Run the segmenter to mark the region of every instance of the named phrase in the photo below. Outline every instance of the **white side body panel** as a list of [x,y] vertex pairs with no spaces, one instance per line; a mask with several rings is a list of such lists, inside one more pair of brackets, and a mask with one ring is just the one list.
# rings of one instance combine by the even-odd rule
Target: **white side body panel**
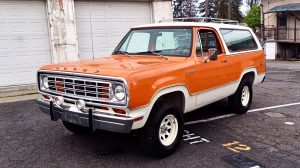
[[139,121],[133,123],[132,129],[136,129],[140,128],[144,126],[148,118],[152,108],[157,99],[163,95],[173,92],[177,91],[181,91],[184,95],[185,99],[185,108],[184,113],[190,112],[197,109],[227,97],[235,93],[243,76],[247,73],[250,72],[254,72],[255,74],[254,85],[262,82],[264,78],[265,74],[262,74],[258,75],[256,69],[254,68],[247,68],[249,69],[245,69],[238,80],[234,82],[224,86],[206,91],[201,92],[197,94],[191,96],[186,87],[182,85],[183,86],[175,86],[160,90],[152,99],[149,105],[145,107],[140,108],[129,111],[129,115],[134,118],[142,117],[143,115],[143,119]]

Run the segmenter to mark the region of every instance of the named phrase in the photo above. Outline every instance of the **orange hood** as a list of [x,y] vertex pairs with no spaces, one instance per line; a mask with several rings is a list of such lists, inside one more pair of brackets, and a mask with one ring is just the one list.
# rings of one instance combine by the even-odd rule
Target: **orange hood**
[[168,59],[157,56],[153,56],[143,55],[128,57],[124,55],[114,55],[110,57],[92,60],[81,61],[64,63],[48,65],[42,67],[41,70],[53,71],[68,72],[106,76],[124,78],[127,82],[130,96],[130,100],[129,109],[144,105],[150,100],[153,95],[158,89],[169,85],[181,83],[185,80],[185,71],[194,69],[194,61],[192,57],[168,57]]
[[110,57],[100,58],[92,60],[86,60],[73,62],[69,62],[56,64],[52,64],[41,67],[41,70],[57,71],[64,72],[71,72],[89,74],[106,76],[121,77],[125,78],[129,75],[134,72],[141,71],[152,70],[156,69],[157,70],[162,68],[167,65],[177,62],[184,59],[179,57],[170,57],[167,59],[157,56],[137,56],[129,57],[122,55],[115,55]]

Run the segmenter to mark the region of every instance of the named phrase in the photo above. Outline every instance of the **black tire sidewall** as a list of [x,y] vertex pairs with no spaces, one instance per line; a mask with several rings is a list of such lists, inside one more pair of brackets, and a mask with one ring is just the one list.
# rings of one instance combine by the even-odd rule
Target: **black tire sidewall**
[[[140,139],[140,144],[142,148],[146,153],[156,157],[161,158],[168,156],[174,152],[176,150],[180,143],[182,138],[183,132],[184,121],[183,118],[183,114],[182,110],[178,107],[174,105],[168,103],[164,104],[160,103],[156,105],[155,106],[151,112],[147,122],[142,132]],[[159,133],[160,129],[160,125],[163,119],[170,114],[171,114],[175,116],[177,120],[178,124],[178,130],[177,135],[175,139],[171,145],[167,146],[163,145],[160,140]]]
[[[247,79],[243,79],[240,84],[238,88],[236,93],[232,96],[229,99],[230,104],[234,111],[238,114],[243,114],[247,112],[250,107],[252,103],[253,93],[252,87],[252,83],[248,80]],[[249,98],[248,104],[245,107],[242,103],[242,94],[243,88],[248,85],[250,97]]]

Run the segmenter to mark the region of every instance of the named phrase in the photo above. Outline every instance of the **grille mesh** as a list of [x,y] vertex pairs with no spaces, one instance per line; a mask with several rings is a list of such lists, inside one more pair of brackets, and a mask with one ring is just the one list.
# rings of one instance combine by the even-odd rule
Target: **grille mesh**
[[48,80],[49,90],[58,94],[63,94],[61,93],[68,95],[83,96],[87,97],[98,98],[104,100],[109,100],[111,96],[111,83],[103,81],[94,80],[86,79],[71,78],[58,76],[48,76]]

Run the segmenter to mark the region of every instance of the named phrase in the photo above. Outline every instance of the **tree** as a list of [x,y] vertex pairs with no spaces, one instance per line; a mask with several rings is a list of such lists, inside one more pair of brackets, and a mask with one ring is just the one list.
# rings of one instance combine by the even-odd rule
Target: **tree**
[[246,3],[250,6],[250,10],[254,5],[256,5],[260,4],[261,0],[247,0]]
[[[214,0],[216,15],[216,17],[226,19],[228,19],[228,0]],[[242,21],[243,19],[242,13],[241,13],[240,9],[239,9],[242,4],[242,0],[232,0],[231,18],[233,20]]]
[[[210,17],[215,18],[216,16],[216,10],[214,2],[216,0],[207,0],[208,2],[208,11],[209,9],[208,17]],[[199,6],[199,15],[200,17],[204,17],[205,15],[205,1],[204,1],[200,3]]]
[[261,22],[261,10],[259,6],[258,5],[254,5],[247,14],[244,20],[247,25],[252,28],[259,27]]
[[[199,0],[174,0],[172,1],[173,9],[173,14],[174,18],[186,17],[190,17],[201,16],[201,17],[205,16],[205,2],[203,2],[199,3]],[[210,17],[228,19],[228,0],[208,0],[208,4],[209,12],[208,17]],[[243,19],[242,13],[239,9],[242,4],[243,0],[232,0],[231,19],[234,20],[242,21]],[[255,0],[253,1],[257,1],[259,0]]]
[[199,10],[197,6],[198,5],[197,2],[199,1],[195,0],[174,0],[172,1],[173,9],[173,16],[174,18],[191,17],[196,17],[199,12]]
[[243,20],[243,16],[240,10],[241,5],[242,7],[243,1],[244,0],[232,0],[232,15],[231,15],[233,20],[235,20],[239,21],[239,22]]
[[182,16],[182,12],[181,8],[183,0],[174,0],[172,1],[173,11],[173,17],[176,18],[181,17]]
[[219,18],[227,19],[228,17],[228,7],[227,0],[214,0],[215,7],[216,13],[216,17]]

